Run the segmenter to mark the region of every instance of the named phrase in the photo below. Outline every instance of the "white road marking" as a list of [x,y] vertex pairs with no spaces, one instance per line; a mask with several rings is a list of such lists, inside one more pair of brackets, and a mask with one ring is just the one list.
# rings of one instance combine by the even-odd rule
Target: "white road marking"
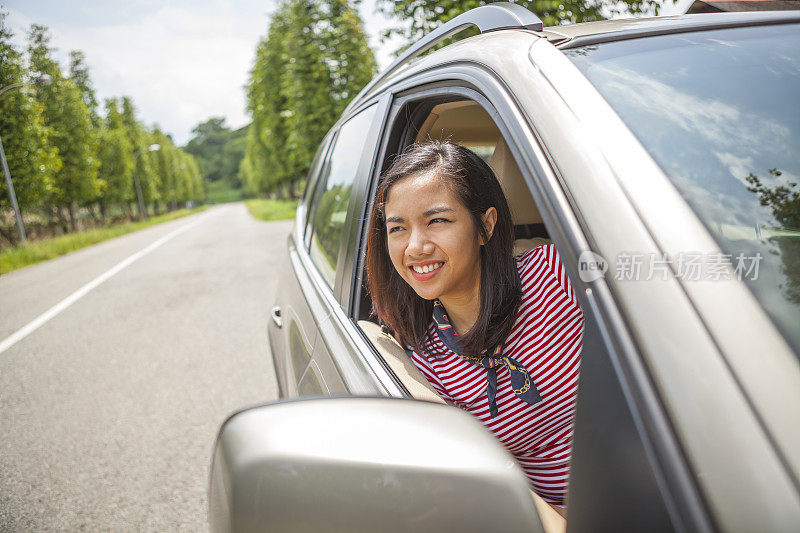
[[211,215],[221,211],[215,210],[202,215],[195,220],[171,232],[155,241],[146,247],[131,255],[84,285],[68,296],[34,319],[26,325],[9,336],[0,343],[0,355],[66,309],[99,285],[133,263],[172,239],[194,227],[202,222]]

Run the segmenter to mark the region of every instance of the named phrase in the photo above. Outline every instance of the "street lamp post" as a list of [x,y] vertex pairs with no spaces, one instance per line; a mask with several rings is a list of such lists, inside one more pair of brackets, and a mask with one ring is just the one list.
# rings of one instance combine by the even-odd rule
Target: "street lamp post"
[[[17,201],[6,159],[1,138],[0,140],[0,157],[10,200],[15,214],[16,222],[21,242],[26,242],[26,234],[22,217]],[[23,82],[18,82],[0,89],[0,95],[11,89],[23,86]]]
[[138,157],[142,155],[146,151],[152,152],[160,150],[160,144],[151,144],[146,150],[142,150],[136,153],[134,159],[134,179],[139,207],[140,219],[145,221],[147,217],[140,181],[138,175],[136,164]]

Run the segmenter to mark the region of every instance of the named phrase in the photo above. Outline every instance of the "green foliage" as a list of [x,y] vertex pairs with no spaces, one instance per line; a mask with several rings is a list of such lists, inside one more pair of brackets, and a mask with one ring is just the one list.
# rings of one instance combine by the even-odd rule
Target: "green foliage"
[[79,90],[81,91],[82,99],[88,110],[91,118],[92,124],[95,128],[99,126],[99,116],[97,110],[98,104],[94,90],[91,84],[88,68],[85,63],[85,55],[82,51],[74,50],[70,52],[70,78]]
[[148,155],[151,165],[151,170],[153,174],[152,185],[157,189],[154,197],[167,204],[173,209],[177,206],[179,193],[186,189],[186,185],[183,183],[178,152],[171,139],[157,128],[148,136],[147,146],[158,145],[160,149],[146,152],[142,155]]
[[331,71],[331,78],[333,83],[332,94],[336,104],[335,112],[338,117],[352,98],[372,79],[377,70],[377,64],[367,42],[362,22],[356,10],[345,0],[332,0],[326,3],[330,11],[329,16],[331,23],[325,38],[326,48],[326,60]]
[[315,217],[315,235],[320,246],[332,268],[336,268],[338,250],[340,245],[346,212],[352,189],[352,184],[344,185],[336,185],[324,192],[320,198]]
[[[57,149],[50,143],[51,131],[45,124],[43,114],[43,106],[36,101],[27,86],[7,89],[0,97],[0,135],[18,203],[22,210],[43,205],[49,199],[55,174],[61,167],[61,160],[57,154]],[[11,43],[12,34],[5,24],[6,14],[0,10],[0,89],[25,82],[21,55]],[[10,202],[5,179],[0,179],[0,209],[10,209]]]
[[225,179],[235,188],[240,189],[242,185],[238,172],[245,153],[246,145],[246,137],[248,126],[246,126],[231,132],[228,140],[222,149],[222,170],[223,179]]
[[[80,50],[70,52],[69,76],[64,75],[60,66],[53,58],[49,32],[45,26],[32,24],[28,33],[27,62],[11,43],[12,34],[5,25],[6,13],[0,10],[0,89],[10,88],[0,94],[0,132],[16,194],[20,207],[39,229],[38,234],[79,229],[78,224],[88,213],[97,225],[106,222],[106,213],[123,211],[128,217],[132,216],[131,206],[136,202],[134,176],[140,179],[145,203],[156,211],[168,204],[172,210],[188,202],[203,202],[206,194],[195,158],[176,147],[171,138],[157,129],[151,131],[136,120],[134,104],[128,97],[105,101],[105,117],[100,115],[85,56]],[[8,212],[10,206],[8,192],[3,178],[0,182],[0,210]],[[234,145],[227,157],[242,153],[244,140],[240,140],[238,148]],[[239,160],[228,163],[229,173],[235,176]],[[13,245],[16,238],[4,230],[0,235]],[[156,150],[148,149],[154,144],[160,145]],[[69,226],[65,219],[65,213],[69,215]]]
[[98,166],[96,137],[93,133],[90,113],[83,100],[83,94],[71,79],[63,77],[59,66],[51,57],[52,51],[49,46],[50,37],[45,26],[32,24],[29,34],[29,59],[35,96],[43,105],[45,125],[52,129],[51,141],[58,151],[63,166],[54,176],[50,201],[56,206],[67,207],[72,228],[76,228],[75,210],[77,206],[94,200],[98,193],[97,170]]
[[[644,14],[650,13],[657,15],[663,0],[596,0],[592,1],[578,0],[509,0],[513,3],[521,5],[541,18],[545,26],[552,26],[565,23],[587,22],[606,19],[605,15]],[[470,9],[495,2],[484,0],[391,0],[379,0],[378,4],[383,12],[401,18],[406,24],[388,31],[386,35],[397,34],[402,35],[411,42],[436,28],[441,24]]]
[[160,148],[149,153],[151,164],[151,169],[155,177],[153,182],[158,188],[157,198],[171,210],[190,201],[202,201],[205,196],[197,163],[194,157],[175,146],[170,136],[165,134],[157,128],[149,136],[150,146],[157,144]]
[[245,156],[240,167],[240,178],[247,192],[253,194],[289,190],[307,173],[318,145],[351,99],[372,77],[377,69],[374,57],[367,44],[362,23],[355,8],[347,0],[285,0],[272,18],[267,37],[259,43],[248,89],[248,108],[254,118],[246,138]]
[[99,133],[99,145],[98,158],[100,162],[99,175],[101,179],[101,187],[99,199],[104,205],[119,204],[131,201],[134,195],[133,188],[133,160],[131,146],[123,128],[103,128]]
[[243,199],[245,195],[242,189],[233,189],[228,182],[224,180],[213,182],[208,182],[207,187],[207,202],[213,204],[219,204],[239,201]]
[[246,127],[232,132],[224,123],[224,117],[213,117],[208,120],[197,125],[193,130],[194,136],[187,144],[184,150],[196,157],[205,178],[209,183],[224,180],[229,187],[240,188],[241,184],[238,171],[242,160],[244,156]]
[[151,153],[148,149],[150,145],[145,128],[136,120],[135,108],[131,99],[127,96],[122,98],[121,118],[129,141],[134,153],[134,179],[138,178],[141,188],[144,203],[148,205],[160,199],[159,192],[160,185],[158,176],[153,170],[152,158]]
[[767,181],[772,183],[764,183],[756,174],[750,173],[745,179],[749,185],[746,189],[758,195],[760,204],[770,208],[775,218],[787,234],[770,238],[777,246],[782,263],[782,270],[787,280],[784,289],[787,299],[800,304],[800,239],[797,234],[800,230],[800,188],[797,183],[781,179],[783,172],[776,168],[768,169],[770,177]]
[[98,200],[105,207],[109,205],[131,202],[135,197],[133,186],[133,171],[134,163],[133,152],[116,99],[108,99],[105,104],[106,112],[106,117],[99,134],[99,140],[98,159],[100,160],[99,177],[101,181],[101,188]]
[[272,190],[289,175],[285,163],[288,158],[282,157],[281,150],[286,144],[288,133],[287,119],[290,112],[287,108],[284,91],[280,88],[280,81],[284,73],[284,61],[288,61],[285,43],[289,31],[288,22],[288,5],[283,5],[274,15],[270,24],[267,38],[259,43],[249,85],[247,89],[248,109],[252,114],[253,120],[247,133],[245,157],[241,164],[240,177],[246,192],[256,194]]
[[285,108],[281,112],[286,124],[287,134],[283,156],[288,165],[282,184],[306,173],[318,145],[337,117],[335,101],[332,92],[333,80],[327,64],[323,40],[318,38],[328,33],[322,23],[318,3],[311,0],[294,0],[287,3],[288,31],[284,38],[286,59],[283,73],[280,78],[280,88],[285,100]]

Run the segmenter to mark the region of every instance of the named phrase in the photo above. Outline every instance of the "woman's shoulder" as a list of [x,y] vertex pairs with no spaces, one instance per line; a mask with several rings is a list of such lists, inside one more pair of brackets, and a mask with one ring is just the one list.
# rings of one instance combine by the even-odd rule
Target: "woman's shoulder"
[[555,245],[547,243],[539,245],[516,256],[517,266],[522,284],[523,292],[527,292],[526,288],[532,290],[543,276],[555,282],[571,301],[577,305],[576,297],[570,281]]
[[518,271],[527,270],[533,264],[538,263],[543,261],[547,261],[548,256],[556,253],[555,250],[554,245],[548,242],[542,242],[535,245],[536,241],[543,241],[543,239],[531,239],[533,246],[526,250],[514,256],[517,263]]

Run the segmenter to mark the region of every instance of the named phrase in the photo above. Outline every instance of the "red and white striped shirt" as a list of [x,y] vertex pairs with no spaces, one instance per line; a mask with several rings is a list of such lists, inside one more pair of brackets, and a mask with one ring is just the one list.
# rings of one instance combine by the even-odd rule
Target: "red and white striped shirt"
[[533,490],[549,503],[563,507],[567,488],[573,424],[582,342],[584,317],[554,245],[543,245],[515,257],[523,294],[515,323],[505,342],[503,352],[527,368],[542,399],[535,405],[528,404],[516,397],[512,389],[508,370],[502,365],[497,368],[497,405],[499,412],[495,419],[491,418],[487,394],[487,372],[485,368],[463,359],[447,347],[439,337],[435,324],[431,323],[423,345],[424,353],[412,352],[412,360],[439,394],[447,401],[473,414],[505,445],[522,467]]

